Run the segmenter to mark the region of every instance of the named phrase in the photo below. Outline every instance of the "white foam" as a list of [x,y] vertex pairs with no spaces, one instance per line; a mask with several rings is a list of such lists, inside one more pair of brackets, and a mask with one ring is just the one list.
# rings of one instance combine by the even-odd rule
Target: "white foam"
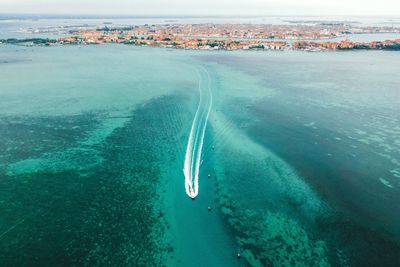
[[194,198],[198,195],[199,172],[201,163],[202,150],[204,141],[205,132],[212,104],[212,96],[210,82],[211,84],[211,78],[208,71],[202,67],[202,72],[206,74],[207,83],[205,87],[203,84],[202,74],[198,71],[199,81],[199,87],[200,101],[193,120],[187,146],[184,165],[185,187],[186,193],[189,197]]

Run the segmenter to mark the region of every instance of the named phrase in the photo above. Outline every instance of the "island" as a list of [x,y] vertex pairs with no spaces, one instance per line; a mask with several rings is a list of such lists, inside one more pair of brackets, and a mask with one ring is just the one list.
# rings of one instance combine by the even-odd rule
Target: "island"
[[313,25],[276,25],[254,24],[216,24],[205,23],[201,24],[174,24],[130,26],[110,27],[106,25],[99,27],[88,27],[70,31],[68,36],[52,39],[31,38],[25,39],[2,39],[0,43],[27,45],[49,46],[56,45],[95,45],[109,43],[115,43],[129,45],[180,49],[201,50],[284,50],[290,49],[313,52],[331,50],[400,50],[400,39],[382,41],[362,42],[355,42],[347,40],[334,41],[335,38],[344,38],[349,34],[384,33],[400,33],[400,28],[388,27],[352,27],[339,23],[320,23]]

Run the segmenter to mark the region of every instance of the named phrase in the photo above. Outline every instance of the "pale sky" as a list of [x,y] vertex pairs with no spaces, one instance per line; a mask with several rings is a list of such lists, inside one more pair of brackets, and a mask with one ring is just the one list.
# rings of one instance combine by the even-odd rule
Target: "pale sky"
[[100,14],[147,15],[351,15],[400,16],[400,0],[195,0],[82,0],[0,0],[0,13],[24,13],[47,14]]

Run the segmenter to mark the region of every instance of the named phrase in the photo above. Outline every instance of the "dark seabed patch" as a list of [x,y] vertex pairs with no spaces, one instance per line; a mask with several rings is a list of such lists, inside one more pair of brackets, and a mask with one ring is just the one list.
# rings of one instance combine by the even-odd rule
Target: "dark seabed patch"
[[[400,211],[398,204],[399,198],[394,190],[388,191],[386,187],[382,186],[376,178],[383,174],[388,175],[388,170],[395,167],[389,162],[382,161],[380,157],[374,153],[374,148],[370,145],[357,142],[356,158],[350,155],[349,151],[355,142],[328,129],[320,129],[314,131],[293,119],[278,112],[282,107],[273,103],[261,104],[250,111],[250,116],[255,116],[261,120],[248,126],[247,131],[256,141],[271,149],[295,168],[329,205],[334,211],[334,216],[329,218],[317,218],[315,227],[310,228],[321,238],[327,240],[331,247],[339,248],[348,256],[350,266],[395,266],[400,264],[400,244],[396,235],[396,226],[400,223],[398,215]],[[335,140],[338,136],[341,141]],[[377,166],[374,162],[380,162]]]
[[[166,259],[168,251],[173,251],[163,238],[166,223],[160,208],[159,198],[162,191],[165,167],[177,154],[177,134],[180,130],[179,120],[177,125],[171,124],[171,117],[178,121],[179,106],[183,106],[184,97],[167,96],[158,98],[142,106],[133,112],[123,127],[117,129],[103,142],[95,146],[101,159],[99,164],[85,165],[87,154],[75,153],[76,162],[83,161],[82,165],[75,168],[42,168],[38,171],[16,173],[11,177],[5,172],[0,172],[0,208],[2,215],[0,222],[0,265],[5,266],[149,266],[160,266]],[[36,157],[45,151],[59,153],[66,149],[77,145],[76,138],[82,138],[86,131],[96,125],[97,120],[89,116],[75,120],[71,117],[58,117],[51,119],[40,119],[17,123],[19,119],[13,119],[13,124],[3,120],[1,124],[11,126],[2,129],[8,139],[15,141],[25,139],[28,146],[42,144],[38,149],[30,150],[20,146],[19,160],[29,156]],[[56,137],[49,146],[36,138],[49,139]],[[17,158],[9,156],[7,163]],[[82,168],[92,169],[82,174]],[[28,135],[33,131],[31,141]]]
[[[377,63],[387,62],[391,54],[367,54],[329,54],[309,55],[300,53],[270,54],[243,53],[227,56],[222,54],[200,57],[204,61],[218,64],[221,76],[216,86],[224,97],[217,109],[220,114],[214,120],[219,121],[225,116],[222,133],[216,143],[216,163],[221,209],[239,244],[244,258],[255,266],[400,266],[400,207],[398,174],[399,168],[399,102],[398,79],[393,79],[397,63],[393,61],[387,65]],[[236,71],[237,75],[251,82],[240,84],[240,88],[223,81],[229,71]],[[257,85],[248,76],[258,80]]]
[[13,162],[31,157],[38,157],[44,153],[49,153],[55,151],[61,147],[76,145],[78,141],[86,137],[88,133],[98,122],[99,117],[94,114],[79,115],[66,117],[32,117],[26,116],[22,117],[14,116],[0,117],[0,149],[2,152],[0,155],[0,161],[5,165]]

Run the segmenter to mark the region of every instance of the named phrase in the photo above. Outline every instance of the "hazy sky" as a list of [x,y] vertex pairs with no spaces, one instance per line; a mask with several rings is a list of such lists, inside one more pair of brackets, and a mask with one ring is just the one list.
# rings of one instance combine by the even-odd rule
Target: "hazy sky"
[[55,13],[60,14],[118,14],[141,15],[377,15],[400,16],[400,0],[196,0],[198,1],[190,0],[0,0],[0,13],[32,13],[51,14]]

